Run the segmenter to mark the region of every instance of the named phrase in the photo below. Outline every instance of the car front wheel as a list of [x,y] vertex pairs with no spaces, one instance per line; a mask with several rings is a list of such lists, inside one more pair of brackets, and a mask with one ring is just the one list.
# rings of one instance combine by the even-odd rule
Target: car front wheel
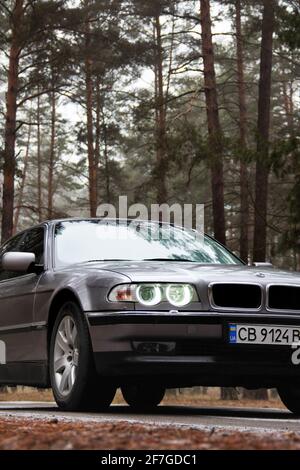
[[154,408],[160,404],[163,399],[165,394],[165,390],[163,387],[145,383],[141,384],[131,384],[122,386],[121,388],[124,400],[126,401],[128,405],[135,409],[141,410]]
[[107,408],[111,403],[116,392],[116,388],[97,375],[94,366],[91,343],[87,323],[80,309],[76,303],[72,302],[66,302],[61,308],[56,319],[51,336],[50,349],[50,376],[53,393],[58,406],[62,409],[70,411],[83,410],[98,410]]
[[297,415],[300,415],[300,384],[298,383],[299,384],[295,384],[278,388],[278,392],[281,399],[284,405],[293,413]]

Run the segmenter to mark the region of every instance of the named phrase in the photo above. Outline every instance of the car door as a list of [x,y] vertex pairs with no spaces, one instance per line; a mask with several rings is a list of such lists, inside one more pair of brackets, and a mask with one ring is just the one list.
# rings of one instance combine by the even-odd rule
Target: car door
[[[11,363],[31,361],[34,360],[34,334],[35,326],[33,323],[33,312],[35,293],[40,275],[32,272],[28,273],[14,273],[0,270],[0,340],[5,342],[6,348],[6,360],[7,364]],[[33,252],[36,256],[36,260],[37,264],[43,264],[44,248],[45,228],[41,226],[25,232],[15,237],[2,247],[0,251],[0,258],[5,253],[11,251]]]

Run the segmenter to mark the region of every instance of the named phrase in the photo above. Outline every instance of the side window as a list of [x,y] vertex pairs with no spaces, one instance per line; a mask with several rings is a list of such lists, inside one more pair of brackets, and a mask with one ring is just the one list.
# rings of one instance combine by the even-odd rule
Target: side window
[[20,276],[22,274],[13,272],[5,271],[2,269],[1,262],[2,256],[7,252],[14,251],[18,251],[19,249],[20,242],[24,234],[20,234],[13,238],[3,245],[0,249],[0,281],[6,280],[9,279]]
[[30,252],[35,254],[36,258],[36,263],[42,265],[44,262],[44,227],[38,227],[27,231],[22,239],[18,249],[21,252]]

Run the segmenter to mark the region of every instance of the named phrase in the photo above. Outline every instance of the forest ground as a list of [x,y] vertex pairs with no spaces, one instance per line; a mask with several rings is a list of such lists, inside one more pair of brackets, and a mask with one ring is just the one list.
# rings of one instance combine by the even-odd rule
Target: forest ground
[[[116,449],[125,450],[138,449],[145,450],[154,449],[161,450],[206,449],[210,450],[217,449],[294,449],[300,450],[300,425],[299,432],[293,430],[270,430],[246,427],[236,428],[213,426],[195,427],[159,424],[150,424],[139,422],[126,421],[126,417],[119,421],[106,419],[105,422],[93,422],[89,419],[77,419],[51,415],[48,418],[28,415],[24,417],[11,411],[0,416],[0,449],[6,450],[21,449],[59,449],[82,449],[112,450]],[[244,407],[248,409],[285,409],[276,396],[268,401],[241,400],[235,401],[222,401],[218,399],[219,391],[215,389],[210,389],[206,395],[187,391],[179,394],[169,393],[163,402],[163,406],[187,406],[213,408],[231,408]],[[26,388],[24,389],[0,394],[0,402],[10,401],[37,402],[51,402],[53,398],[50,391],[38,391]],[[115,406],[124,403],[119,392],[114,402]]]
[[[185,405],[206,406],[215,407],[213,406],[256,408],[278,408],[283,409],[285,408],[280,399],[276,397],[268,400],[250,400],[242,398],[238,400],[221,400],[219,397],[219,390],[216,388],[210,388],[206,394],[196,392],[192,389],[187,389],[176,393],[172,391],[167,392],[166,396],[162,403],[164,405]],[[13,401],[46,402],[55,401],[50,390],[41,391],[27,387],[23,389],[10,389],[8,393],[0,393],[0,402],[4,401],[15,402]],[[113,404],[124,404],[124,401],[120,392],[118,390]]]
[[75,422],[54,418],[44,419],[27,419],[8,417],[0,417],[0,450],[120,450],[214,450],[219,449],[230,450],[280,450],[300,450],[300,433],[292,431],[287,432],[243,431],[214,428],[206,430],[185,427],[169,426],[154,426],[137,423],[130,423],[126,421],[95,423],[81,421]]

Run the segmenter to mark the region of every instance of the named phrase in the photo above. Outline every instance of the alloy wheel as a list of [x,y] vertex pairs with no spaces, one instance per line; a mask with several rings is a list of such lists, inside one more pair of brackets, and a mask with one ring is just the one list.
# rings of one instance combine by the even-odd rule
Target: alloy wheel
[[63,396],[68,396],[71,392],[75,383],[77,373],[79,356],[78,339],[77,328],[73,319],[71,316],[67,315],[62,320],[58,327],[55,339],[54,352],[54,360],[53,364],[55,381],[58,392]]

